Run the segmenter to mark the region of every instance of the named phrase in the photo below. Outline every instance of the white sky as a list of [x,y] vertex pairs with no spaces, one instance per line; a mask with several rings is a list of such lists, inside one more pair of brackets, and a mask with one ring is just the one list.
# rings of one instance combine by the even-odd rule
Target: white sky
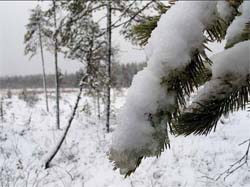
[[[33,8],[37,5],[37,1],[0,1],[0,23],[1,27],[0,32],[0,76],[10,75],[18,75],[37,74],[41,73],[41,65],[40,54],[34,57],[30,61],[28,56],[24,56],[24,49],[23,38],[26,31],[25,26],[28,22],[30,11]],[[120,52],[118,55],[118,61],[122,63],[139,62],[144,61],[145,57],[144,52],[140,50],[134,49],[138,47],[132,45],[128,42],[124,40],[122,36],[120,36],[118,30],[114,30],[112,41],[115,46],[120,46]],[[66,60],[61,57],[59,62],[59,66],[62,72],[74,72],[83,66],[80,62]],[[46,73],[53,73],[54,69],[53,56],[47,53],[45,57],[46,69]],[[48,3],[47,1],[42,3]]]
[[[28,22],[28,18],[30,13],[30,9],[34,8],[38,2],[36,1],[0,1],[0,27],[1,25],[0,34],[0,76],[13,75],[41,74],[41,70],[41,65],[40,54],[34,57],[30,61],[28,56],[24,56],[24,49],[23,38],[26,31],[25,26]],[[119,35],[119,30],[115,29],[113,33],[113,45],[120,47],[120,51],[118,55],[118,61],[122,63],[141,62],[145,60],[145,56],[143,50],[138,50],[138,46],[133,46],[128,42],[124,40],[122,36]],[[59,66],[62,72],[74,72],[83,66],[80,62],[66,60],[61,57],[59,62]],[[46,68],[46,73],[54,73],[54,62],[52,54],[46,54],[45,58]],[[222,46],[215,44],[211,48],[217,51],[222,50]],[[48,2],[41,2],[44,3],[50,3]]]

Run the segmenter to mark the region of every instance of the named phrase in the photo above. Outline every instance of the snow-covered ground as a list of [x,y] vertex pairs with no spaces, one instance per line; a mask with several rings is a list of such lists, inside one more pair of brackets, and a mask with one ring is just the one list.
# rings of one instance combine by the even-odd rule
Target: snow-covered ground
[[[99,121],[96,117],[96,113],[94,108],[93,99],[85,97],[82,99],[80,107],[66,140],[60,152],[52,163],[53,167],[47,170],[43,169],[44,160],[49,152],[52,150],[63,131],[55,130],[55,118],[54,97],[50,96],[50,113],[45,112],[43,96],[41,93],[39,102],[32,108],[27,105],[15,95],[10,99],[4,99],[4,111],[5,109],[4,122],[0,122],[0,186],[4,187],[11,186],[24,187],[22,186],[81,187],[188,187],[225,187],[229,186],[238,187],[242,186],[246,187],[250,186],[250,169],[245,165],[230,176],[224,181],[223,177],[217,181],[212,180],[215,178],[232,164],[243,156],[247,147],[247,143],[243,145],[239,146],[239,144],[250,137],[250,112],[240,111],[231,115],[227,118],[223,118],[218,126],[217,131],[206,137],[204,136],[197,137],[193,136],[187,137],[171,137],[171,149],[166,151],[158,158],[153,158],[143,159],[142,163],[135,173],[126,179],[113,169],[112,163],[109,162],[107,155],[111,141],[112,133],[105,133],[105,124],[103,119]],[[61,105],[61,123],[64,128],[71,113],[71,109],[76,97],[76,92],[62,94]],[[124,102],[124,96],[126,92],[119,93],[115,92],[113,96],[113,113],[116,114],[118,110]],[[115,115],[114,114],[112,122],[112,129],[116,127]],[[82,111],[83,107],[87,102],[90,110]]]

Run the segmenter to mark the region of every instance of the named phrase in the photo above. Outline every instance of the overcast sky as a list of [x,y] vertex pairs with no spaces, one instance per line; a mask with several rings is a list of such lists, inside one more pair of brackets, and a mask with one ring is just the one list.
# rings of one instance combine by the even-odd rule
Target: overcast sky
[[[4,1],[0,0],[0,23],[1,27],[0,32],[0,76],[13,75],[41,74],[41,68],[41,64],[40,55],[35,56],[30,61],[28,56],[24,56],[24,49],[23,38],[26,31],[25,26],[27,23],[30,12],[30,10],[36,6],[38,2],[36,1]],[[140,62],[145,60],[145,56],[143,50],[138,50],[138,46],[133,46],[128,42],[124,40],[122,36],[119,35],[119,30],[115,29],[113,33],[113,45],[120,47],[120,51],[118,55],[118,59],[121,63]],[[65,60],[61,56],[59,63],[60,68],[63,72],[67,71],[68,73],[73,72],[79,69],[83,65],[81,63],[74,61],[74,62]],[[47,73],[53,73],[54,69],[53,56],[47,53],[45,57],[46,69]],[[214,51],[218,51],[222,50],[223,45],[216,45],[210,46]],[[50,2],[42,2],[42,6],[47,6]]]
[[[41,64],[40,55],[33,57],[30,61],[28,56],[24,56],[24,50],[23,37],[25,32],[26,32],[25,28],[31,9],[37,5],[37,1],[0,1],[0,23],[1,27],[0,32],[0,76],[11,75],[18,75],[37,74],[41,73]],[[145,60],[144,52],[136,49],[138,47],[132,45],[124,40],[119,34],[118,30],[115,30],[113,36],[113,44],[116,46],[120,46],[120,52],[118,58],[121,63],[138,62]],[[67,61],[61,57],[59,66],[63,72],[74,72],[82,66],[82,64],[77,62]],[[47,53],[45,58],[46,66],[46,70],[49,74],[54,72],[53,56]],[[42,3],[48,3],[47,1]]]

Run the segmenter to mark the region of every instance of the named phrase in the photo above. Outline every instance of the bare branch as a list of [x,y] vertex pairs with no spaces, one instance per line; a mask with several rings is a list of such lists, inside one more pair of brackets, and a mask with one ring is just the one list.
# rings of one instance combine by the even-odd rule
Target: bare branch
[[215,180],[219,180],[220,178],[224,176],[224,180],[235,172],[243,166],[246,165],[248,165],[248,160],[250,145],[250,139],[248,139],[239,144],[240,145],[242,145],[248,142],[247,150],[246,151],[244,155],[238,160],[234,163],[226,170],[220,174],[218,176]]
[[131,17],[129,17],[131,18],[117,25],[112,24],[111,27],[116,28],[121,27],[119,26],[125,25],[133,20],[142,12],[154,2],[154,0],[153,0],[149,2],[142,8]]

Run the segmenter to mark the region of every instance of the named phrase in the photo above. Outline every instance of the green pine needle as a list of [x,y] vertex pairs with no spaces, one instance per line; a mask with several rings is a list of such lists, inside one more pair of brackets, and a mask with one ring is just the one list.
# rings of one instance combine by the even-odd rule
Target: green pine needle
[[[178,119],[174,127],[176,131],[179,135],[184,135],[186,136],[191,134],[198,135],[206,135],[214,129],[215,130],[218,121],[222,115],[225,115],[231,112],[237,111],[241,109],[245,109],[249,101],[250,87],[250,75],[247,79],[245,85],[239,87],[233,88],[228,94],[226,89],[223,93],[217,93],[225,95],[222,97],[217,97],[211,96],[205,101],[201,101],[201,103],[195,103],[199,106],[190,110],[186,110]],[[205,93],[208,94],[210,93]]]

